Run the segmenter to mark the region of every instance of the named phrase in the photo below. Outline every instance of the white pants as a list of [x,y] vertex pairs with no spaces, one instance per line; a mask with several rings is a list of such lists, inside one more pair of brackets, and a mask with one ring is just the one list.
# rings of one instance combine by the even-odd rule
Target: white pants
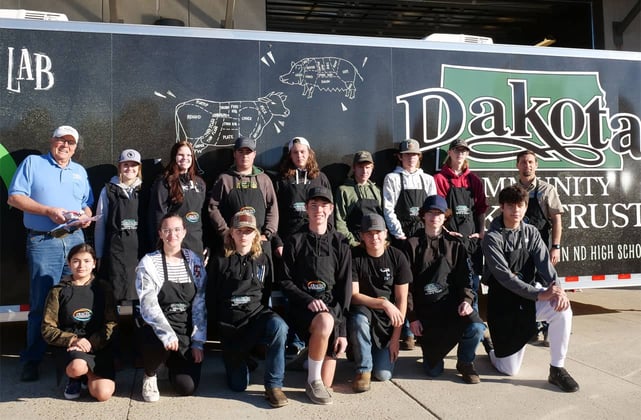
[[[550,345],[550,366],[563,367],[568,349],[572,323],[572,312],[571,307],[563,311],[559,312],[555,311],[549,301],[535,301],[536,309],[536,321],[548,321],[548,338]],[[522,364],[526,346],[524,345],[518,352],[506,357],[496,357],[493,349],[489,354],[491,362],[497,370],[507,375],[512,376],[518,374]]]

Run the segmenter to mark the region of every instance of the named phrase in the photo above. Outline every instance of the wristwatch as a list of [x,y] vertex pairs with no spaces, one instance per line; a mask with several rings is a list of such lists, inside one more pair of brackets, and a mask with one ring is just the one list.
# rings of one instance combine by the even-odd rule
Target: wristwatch
[[559,244],[554,244],[550,247],[553,249],[559,249],[559,250],[561,249],[561,245]]

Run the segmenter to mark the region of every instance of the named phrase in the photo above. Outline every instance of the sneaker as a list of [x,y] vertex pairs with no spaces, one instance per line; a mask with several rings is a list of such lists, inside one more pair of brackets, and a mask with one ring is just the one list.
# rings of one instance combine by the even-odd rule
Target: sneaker
[[550,366],[550,371],[549,375],[548,382],[559,387],[565,392],[575,392],[579,390],[579,385],[570,375],[565,368],[559,367]]
[[310,400],[316,404],[325,405],[332,404],[332,398],[321,380],[316,380],[311,383],[306,383],[306,393]]
[[275,408],[279,408],[284,406],[288,404],[289,402],[287,398],[281,388],[270,388],[266,389],[264,395],[271,407]]
[[64,393],[65,398],[69,400],[76,399],[80,397],[81,387],[81,380],[78,378],[69,378],[69,379],[65,388]]
[[21,375],[21,382],[31,382],[39,380],[39,370],[38,372],[39,363],[37,362],[29,361],[24,364],[23,369]]
[[357,373],[352,383],[352,388],[355,393],[359,393],[369,391],[371,387],[371,372],[364,372],[362,373]]
[[414,337],[406,337],[401,340],[400,347],[401,350],[413,350],[415,347],[415,341]]
[[87,390],[88,388],[88,379],[87,375],[84,375],[79,378],[81,383],[81,389],[83,390]]
[[145,374],[143,377],[142,388],[142,396],[145,401],[150,402],[154,402],[159,401],[159,391],[157,385],[157,378],[155,375],[150,377]]
[[457,362],[456,367],[457,371],[461,374],[464,381],[468,384],[477,384],[481,382],[480,378],[474,367],[474,363],[469,363]]
[[482,340],[481,342],[484,348],[485,352],[489,355],[492,350],[494,350],[494,348],[492,340],[488,329],[486,329]]

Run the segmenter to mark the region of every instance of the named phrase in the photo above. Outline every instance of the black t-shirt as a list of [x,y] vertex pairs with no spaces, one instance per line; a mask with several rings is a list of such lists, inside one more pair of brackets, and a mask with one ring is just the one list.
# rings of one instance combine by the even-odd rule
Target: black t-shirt
[[352,250],[353,257],[352,268],[353,269],[352,280],[359,282],[359,293],[373,297],[384,297],[393,302],[394,286],[411,283],[412,275],[408,260],[400,250],[390,246],[384,252],[382,256],[378,257],[369,256],[364,248],[358,247]]

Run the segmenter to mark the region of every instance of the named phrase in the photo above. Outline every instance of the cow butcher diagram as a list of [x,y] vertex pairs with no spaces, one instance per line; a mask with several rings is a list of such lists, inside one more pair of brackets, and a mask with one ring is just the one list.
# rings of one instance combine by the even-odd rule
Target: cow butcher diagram
[[[196,152],[200,154],[208,147],[227,147],[232,145],[238,136],[250,137],[256,139],[260,138],[266,126],[271,122],[274,117],[289,117],[290,111],[285,105],[287,96],[281,92],[272,92],[267,95],[251,101],[226,101],[222,102],[203,99],[192,99],[178,104],[175,109],[176,139],[186,139],[191,142]],[[278,132],[278,125],[274,124]]]
[[289,72],[280,76],[280,80],[283,84],[304,86],[302,94],[308,98],[312,98],[315,89],[328,92],[344,92],[345,97],[349,99],[354,99],[356,92],[356,84],[357,80],[364,81],[362,77],[355,66],[350,61],[336,57],[307,57],[291,63],[291,67]]

